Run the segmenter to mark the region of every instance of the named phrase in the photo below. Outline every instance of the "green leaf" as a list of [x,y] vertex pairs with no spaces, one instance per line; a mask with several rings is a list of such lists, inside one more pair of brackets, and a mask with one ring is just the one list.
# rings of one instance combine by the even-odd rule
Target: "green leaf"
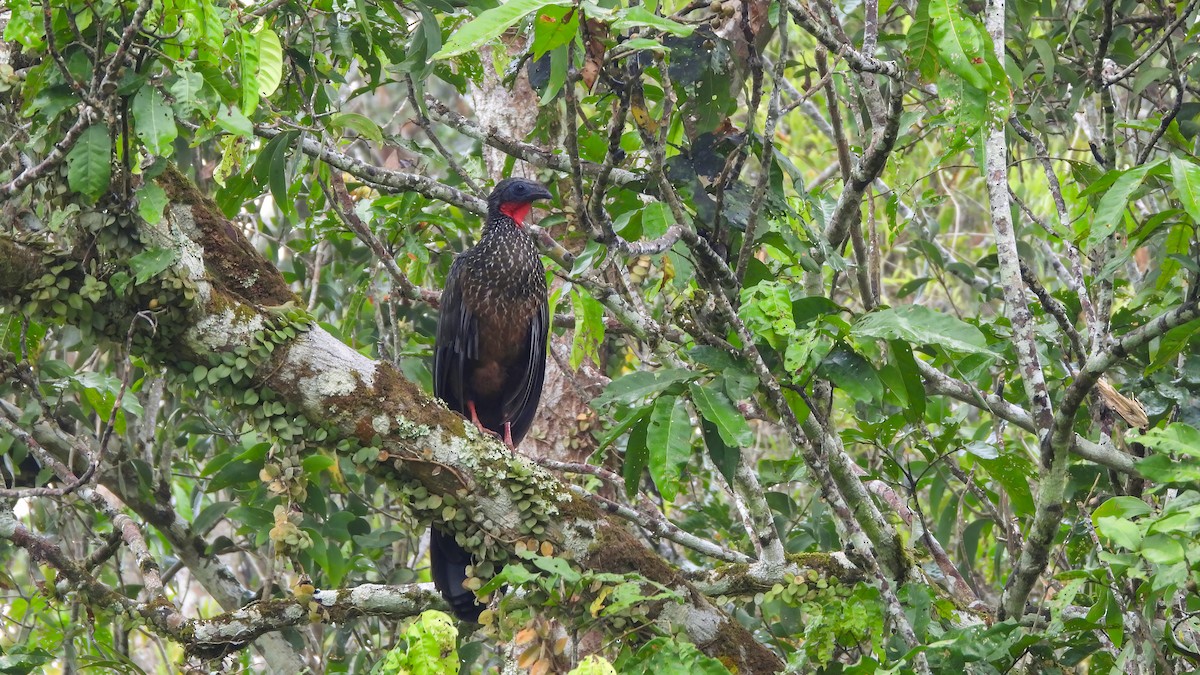
[[96,199],[107,190],[111,177],[111,142],[106,125],[97,122],[83,132],[74,146],[66,156],[68,184],[72,190]]
[[167,88],[174,100],[173,107],[176,113],[182,116],[190,115],[194,111],[204,109],[200,96],[204,85],[204,79],[201,74],[191,69],[191,65],[186,63],[177,65],[176,77]]
[[1115,232],[1119,224],[1124,221],[1124,213],[1133,193],[1141,184],[1147,173],[1161,165],[1161,160],[1120,172],[1096,207],[1088,235],[1087,246],[1089,250],[1094,248]]
[[336,458],[326,455],[310,455],[302,460],[301,465],[304,471],[311,476],[326,470],[336,465]]
[[689,25],[682,24],[672,20],[655,14],[641,5],[634,5],[618,11],[617,18],[612,25],[613,30],[624,30],[636,27],[648,27],[680,37],[686,37],[692,34],[694,27]]
[[159,274],[175,263],[178,258],[178,253],[175,249],[158,248],[145,250],[129,259],[129,267],[135,274],[135,284],[143,284]]
[[1182,422],[1174,422],[1163,428],[1152,429],[1143,434],[1134,434],[1127,437],[1128,441],[1141,443],[1145,446],[1159,451],[1196,457],[1200,457],[1200,430]]
[[199,535],[204,535],[213,526],[223,518],[237,503],[230,501],[222,501],[210,505],[204,508],[192,521],[192,531]]
[[1163,252],[1165,256],[1161,263],[1158,277],[1155,283],[1156,290],[1163,291],[1170,287],[1175,276],[1182,265],[1175,255],[1185,256],[1190,248],[1192,232],[1193,228],[1183,223],[1177,223],[1169,229],[1164,242]]
[[1144,539],[1141,545],[1140,554],[1151,563],[1158,565],[1173,565],[1185,560],[1185,551],[1179,539],[1165,534],[1151,534]]
[[1143,535],[1141,528],[1134,523],[1126,519],[1117,517],[1102,517],[1097,519],[1096,524],[1097,531],[1109,539],[1116,545],[1129,550],[1137,550],[1141,542]]
[[236,37],[240,70],[240,104],[242,112],[247,115],[252,115],[258,105],[260,85],[258,78],[260,58],[259,49],[259,42],[257,36],[244,27],[237,31]]
[[753,441],[753,435],[748,423],[725,394],[711,387],[702,386],[696,383],[691,383],[688,388],[693,401],[702,416],[716,425],[721,438],[728,445],[740,447],[750,446]]
[[244,115],[240,109],[224,105],[221,105],[218,110],[216,121],[218,125],[230,133],[239,136],[246,138],[252,138],[254,134],[252,122]]
[[1170,159],[1171,172],[1174,186],[1179,195],[1180,200],[1185,210],[1191,217],[1194,223],[1200,226],[1200,165],[1173,154]]
[[136,191],[138,215],[149,224],[156,224],[160,222],[165,208],[169,201],[166,191],[156,183],[151,181],[144,184]]
[[442,673],[457,673],[459,668],[459,657],[456,649],[458,633],[454,620],[445,613],[435,610],[426,610],[405,629],[404,637],[407,647],[404,657],[404,669],[398,672],[408,672],[416,675]]
[[160,92],[152,86],[144,86],[133,99],[132,109],[137,136],[149,152],[157,156],[170,157],[173,153],[173,144],[178,134],[172,109]]
[[928,8],[931,30],[938,56],[944,66],[974,88],[982,90],[987,89],[991,74],[984,75],[984,71],[989,70],[985,60],[983,33],[976,21],[963,15],[958,0],[930,0]]
[[647,416],[640,416],[636,418],[636,424],[631,428],[627,442],[622,468],[622,474],[625,484],[626,494],[630,498],[637,494],[642,476],[648,465],[649,459],[649,452],[647,438],[649,420]]
[[570,5],[572,0],[511,0],[494,8],[484,11],[474,19],[454,30],[449,38],[433,58],[438,61],[469,52],[486,43],[497,38],[509,28],[533,12],[552,5]]
[[380,145],[385,142],[380,127],[371,119],[363,115],[355,113],[336,113],[330,116],[330,126],[337,129],[354,131],[358,134]]
[[906,44],[905,55],[910,67],[921,75],[921,79],[926,82],[933,82],[937,75],[938,66],[937,59],[937,52],[930,24],[929,9],[929,0],[919,0],[913,22],[906,34]]
[[605,338],[604,306],[588,294],[580,292],[576,289],[570,294],[575,318],[575,327],[569,363],[572,369],[578,369],[586,358],[590,358],[594,364],[601,364],[599,348]]
[[1143,501],[1135,497],[1127,496],[1111,497],[1092,512],[1092,519],[1094,524],[1102,517],[1123,517],[1130,518],[1150,514],[1152,509]]
[[[1145,434],[1128,436],[1129,440],[1138,442],[1157,451],[1154,455],[1138,461],[1136,467],[1141,474],[1154,482],[1167,483],[1186,483],[1200,480],[1200,431],[1186,424],[1177,422],[1169,425],[1164,429],[1153,429]],[[1172,459],[1171,454],[1182,456],[1178,459]]]
[[678,491],[680,473],[691,457],[691,440],[693,429],[686,405],[675,396],[662,396],[656,402],[650,417],[646,441],[649,452],[649,469],[655,484],[666,501],[672,502]]
[[648,396],[661,392],[678,383],[698,378],[702,373],[678,368],[672,368],[658,371],[635,371],[622,376],[609,383],[604,392],[594,400],[593,407],[600,408],[615,403],[630,404],[635,403]]
[[873,312],[860,319],[852,328],[851,334],[860,338],[867,337],[888,340],[902,340],[915,345],[931,344],[940,346],[952,352],[969,354],[974,353],[994,357],[993,353],[987,349],[987,340],[978,328],[949,315],[919,305],[908,305]]
[[641,217],[643,236],[652,239],[663,236],[667,230],[675,222],[668,206],[661,202],[656,201],[648,204],[641,210]]
[[255,31],[257,36],[258,58],[257,80],[259,97],[267,97],[274,93],[282,80],[283,66],[283,52],[280,40],[277,34],[260,19]]
[[531,48],[535,61],[547,52],[569,43],[578,32],[581,12],[575,7],[561,6],[550,6],[542,9],[534,21],[534,40]]
[[265,184],[269,186],[273,198],[278,206],[286,213],[292,212],[293,206],[288,191],[290,184],[287,178],[288,154],[291,145],[298,136],[298,132],[290,131],[279,134],[264,146],[255,162],[253,170],[255,178],[259,184]]
[[920,423],[925,413],[926,405],[924,386],[910,345],[902,340],[891,340],[889,344],[890,353],[896,369],[899,372],[907,405],[904,410],[904,415],[910,422]]
[[856,401],[866,402],[875,401],[883,397],[884,390],[883,385],[871,363],[848,347],[841,346],[830,352],[821,363],[819,369],[835,386],[844,390]]

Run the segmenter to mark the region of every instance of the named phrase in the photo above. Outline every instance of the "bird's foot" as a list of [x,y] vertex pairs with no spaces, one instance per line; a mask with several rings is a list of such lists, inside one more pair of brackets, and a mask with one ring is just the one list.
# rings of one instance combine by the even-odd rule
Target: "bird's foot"
[[485,427],[477,418],[473,420],[475,426],[480,433],[490,436],[499,440],[504,440],[501,434]]
[[511,423],[505,421],[504,428],[504,434],[503,439],[504,443],[511,449],[515,449],[515,445],[512,438],[511,431]]
[[[485,427],[479,419],[473,401],[468,401],[467,405],[471,421],[480,433],[491,436],[499,440],[505,440],[501,434]],[[508,443],[511,448],[511,437],[509,437]]]

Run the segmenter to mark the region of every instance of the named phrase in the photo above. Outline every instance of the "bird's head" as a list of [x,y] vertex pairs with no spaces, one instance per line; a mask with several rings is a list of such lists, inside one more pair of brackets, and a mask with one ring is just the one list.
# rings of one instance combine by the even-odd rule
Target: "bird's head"
[[523,225],[523,221],[530,211],[532,202],[536,200],[553,198],[551,193],[542,185],[538,182],[522,178],[508,178],[499,182],[489,196],[488,201],[489,214],[493,215],[502,214],[509,216],[519,226]]

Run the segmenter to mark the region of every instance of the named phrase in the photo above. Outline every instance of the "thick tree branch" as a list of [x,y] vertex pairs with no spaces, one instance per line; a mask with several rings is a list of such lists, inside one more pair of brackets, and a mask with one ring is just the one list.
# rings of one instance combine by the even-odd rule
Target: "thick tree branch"
[[[293,325],[294,337],[276,343],[269,359],[255,370],[252,383],[321,427],[374,450],[360,467],[454,502],[460,519],[448,524],[474,552],[494,556],[502,549],[481,547],[483,537],[505,549],[534,536],[587,570],[637,574],[677,591],[684,603],[648,607],[650,618],[660,617],[687,632],[689,639],[713,656],[725,659],[744,672],[772,672],[782,667],[777,657],[737,623],[687,584],[680,572],[643,546],[638,539],[559,481],[491,438],[484,436],[406,379],[389,364],[371,361],[318,327]],[[155,346],[155,354],[168,359],[167,367],[206,362],[208,356],[240,348],[254,351],[260,346],[257,337],[279,322],[279,309],[291,296],[280,293],[286,286],[230,224],[178,173],[170,169],[159,179],[174,204],[167,210],[172,225],[155,235],[191,239],[175,241],[177,246],[203,249],[205,267],[180,266],[196,288],[196,304],[172,314],[174,340]],[[424,507],[409,504],[419,516],[442,519],[443,508]]]

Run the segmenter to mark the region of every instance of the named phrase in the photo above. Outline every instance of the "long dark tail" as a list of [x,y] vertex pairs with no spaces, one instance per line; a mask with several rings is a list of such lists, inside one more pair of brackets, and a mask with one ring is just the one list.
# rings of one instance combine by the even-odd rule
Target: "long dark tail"
[[436,587],[460,620],[478,623],[479,617],[485,606],[478,603],[473,592],[462,585],[467,578],[466,569],[472,562],[471,555],[456,542],[453,535],[446,534],[432,526],[430,533],[430,553],[431,575]]

